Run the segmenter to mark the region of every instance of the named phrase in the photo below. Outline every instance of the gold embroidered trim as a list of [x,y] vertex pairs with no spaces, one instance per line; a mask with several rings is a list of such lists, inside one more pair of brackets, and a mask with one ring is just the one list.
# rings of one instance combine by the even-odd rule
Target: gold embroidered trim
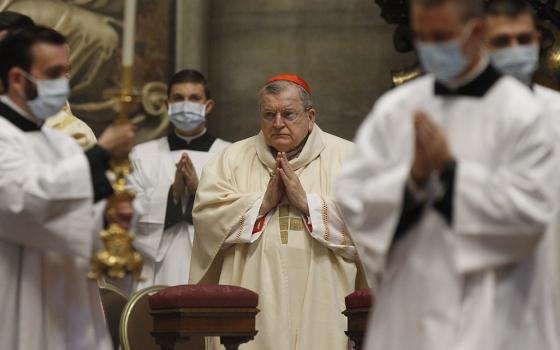
[[349,235],[346,227],[343,223],[343,227],[341,233],[342,236],[341,241],[341,245],[348,245],[349,240],[348,237]]
[[279,219],[279,223],[280,229],[281,231],[290,229],[289,228],[289,217],[280,217]]
[[288,244],[288,232],[290,224],[290,217],[289,206],[287,205],[281,205],[279,208],[279,221],[280,233],[281,243],[284,244]]
[[283,205],[279,207],[279,215],[280,217],[284,217],[289,216],[289,206],[287,205]]
[[324,239],[325,241],[329,241],[330,237],[330,231],[328,223],[329,222],[328,217],[328,209],[326,201],[321,197],[322,212],[322,216],[324,228]]
[[236,235],[236,239],[239,243],[240,241],[241,235],[244,229],[246,219],[244,214],[240,219],[239,223],[239,227],[238,231]]
[[288,244],[288,231],[280,231],[281,236],[281,240],[282,244]]
[[302,218],[294,217],[290,217],[290,221],[289,228],[290,231],[305,231],[303,219]]

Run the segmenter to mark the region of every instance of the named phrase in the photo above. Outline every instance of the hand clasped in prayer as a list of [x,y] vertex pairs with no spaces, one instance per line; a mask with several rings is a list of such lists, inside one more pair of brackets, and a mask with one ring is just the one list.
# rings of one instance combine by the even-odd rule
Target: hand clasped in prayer
[[443,170],[446,164],[454,159],[448,145],[447,139],[442,128],[435,123],[422,111],[417,111],[414,115],[415,147],[414,161],[411,170],[411,176],[417,184],[425,184],[428,180],[430,176],[434,171],[439,173]]
[[268,184],[260,210],[258,215],[264,215],[271,211],[274,208],[286,197],[290,204],[304,214],[309,216],[309,209],[307,200],[307,196],[301,184],[297,175],[293,170],[290,165],[285,152],[278,152],[276,159],[276,168]]
[[180,160],[176,165],[176,169],[175,178],[173,186],[173,195],[175,200],[179,200],[186,191],[187,190],[192,194],[196,193],[198,185],[198,176],[190,158],[187,153],[183,153]]

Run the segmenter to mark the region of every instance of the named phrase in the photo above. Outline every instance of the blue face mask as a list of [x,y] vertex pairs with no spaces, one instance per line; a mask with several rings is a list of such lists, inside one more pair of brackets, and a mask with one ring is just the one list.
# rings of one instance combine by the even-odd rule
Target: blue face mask
[[205,122],[205,115],[206,105],[204,104],[196,103],[188,101],[183,101],[169,104],[168,115],[169,119],[177,129],[188,132],[193,131],[203,123]]
[[429,73],[433,74],[439,82],[448,83],[456,79],[467,69],[469,62],[463,51],[464,38],[468,36],[473,28],[469,26],[463,35],[458,39],[442,43],[428,43],[416,42],[416,48],[423,68]]
[[514,77],[526,85],[530,85],[534,73],[538,67],[539,55],[539,46],[535,44],[531,45],[520,45],[496,50],[490,54],[490,56],[492,63],[497,69],[503,73]]
[[68,78],[62,77],[57,79],[45,80],[36,79],[26,72],[22,71],[24,76],[30,81],[36,85],[37,95],[33,100],[28,100],[27,103],[28,107],[36,118],[43,121],[50,117],[54,116],[61,111],[67,100],[70,94],[70,87]]

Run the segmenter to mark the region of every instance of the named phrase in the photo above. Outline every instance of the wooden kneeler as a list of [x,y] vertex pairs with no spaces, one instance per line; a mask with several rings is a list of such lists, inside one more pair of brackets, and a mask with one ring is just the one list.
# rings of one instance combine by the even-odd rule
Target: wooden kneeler
[[371,289],[364,289],[355,292],[345,297],[346,310],[342,313],[347,317],[348,325],[348,329],[345,333],[354,343],[354,349],[359,350],[362,348],[363,340],[366,329],[370,311],[374,303],[374,298]]
[[167,288],[151,296],[149,300],[153,322],[153,336],[157,345],[163,350],[173,350],[176,343],[189,341],[190,337],[199,336],[213,336],[220,337],[220,341],[227,350],[236,350],[241,344],[251,341],[257,333],[255,326],[255,319],[258,312],[258,295],[251,291],[240,287],[221,285],[183,285]]

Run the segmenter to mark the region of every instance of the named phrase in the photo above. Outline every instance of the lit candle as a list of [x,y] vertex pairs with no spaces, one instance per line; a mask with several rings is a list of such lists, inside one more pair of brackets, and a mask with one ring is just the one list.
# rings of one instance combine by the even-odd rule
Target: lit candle
[[135,27],[136,7],[136,0],[125,0],[124,15],[123,38],[122,63],[123,66],[132,66],[134,58]]

